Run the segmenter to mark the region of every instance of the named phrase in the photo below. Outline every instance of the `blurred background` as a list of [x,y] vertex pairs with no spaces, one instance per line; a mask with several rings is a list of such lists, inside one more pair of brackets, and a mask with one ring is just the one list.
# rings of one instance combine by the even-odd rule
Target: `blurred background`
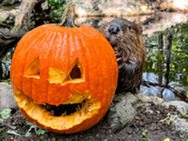
[[[162,97],[166,101],[179,100],[188,101],[188,0],[86,0],[72,0],[72,2],[76,3],[76,24],[86,24],[91,26],[98,30],[101,25],[113,19],[115,16],[125,18],[138,24],[142,25],[143,30],[142,35],[147,49],[147,58],[144,69],[142,86],[140,92],[146,95]],[[11,59],[17,44],[22,36],[31,29],[43,24],[54,23],[58,23],[65,8],[69,1],[65,0],[0,0],[0,81],[4,81],[10,84],[10,69]]]

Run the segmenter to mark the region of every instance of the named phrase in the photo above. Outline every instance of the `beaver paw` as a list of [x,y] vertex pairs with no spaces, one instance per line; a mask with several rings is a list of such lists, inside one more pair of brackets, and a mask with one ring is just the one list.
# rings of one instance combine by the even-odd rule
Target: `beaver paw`
[[115,51],[115,53],[117,60],[119,66],[120,62],[124,61],[123,60],[122,56],[121,55],[118,51]]

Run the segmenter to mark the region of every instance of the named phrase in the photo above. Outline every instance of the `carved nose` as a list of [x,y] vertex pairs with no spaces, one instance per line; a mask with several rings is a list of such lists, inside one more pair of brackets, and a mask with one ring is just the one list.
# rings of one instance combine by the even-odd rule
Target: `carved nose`
[[119,27],[115,25],[111,25],[108,30],[111,34],[117,34],[119,30]]

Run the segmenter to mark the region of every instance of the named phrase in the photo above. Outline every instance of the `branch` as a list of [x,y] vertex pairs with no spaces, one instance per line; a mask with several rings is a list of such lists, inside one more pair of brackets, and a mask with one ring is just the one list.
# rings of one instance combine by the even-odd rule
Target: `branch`
[[150,86],[156,86],[163,87],[164,89],[163,90],[164,92],[165,87],[166,88],[170,90],[178,97],[182,100],[188,102],[188,97],[186,96],[186,92],[184,91],[179,91],[172,87],[168,85],[166,86],[165,84],[161,84],[161,85],[157,83],[153,83],[148,81],[142,81],[142,85],[150,88]]

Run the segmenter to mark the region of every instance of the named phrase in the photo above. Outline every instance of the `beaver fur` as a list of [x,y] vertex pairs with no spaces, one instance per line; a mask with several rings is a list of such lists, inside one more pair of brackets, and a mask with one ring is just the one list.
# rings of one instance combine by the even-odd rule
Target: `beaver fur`
[[114,18],[113,20],[101,26],[100,30],[99,30],[106,38],[112,46],[115,52],[118,63],[119,69],[118,86],[116,92],[128,91],[134,93],[138,93],[142,79],[143,68],[146,56],[146,53],[144,44],[141,35],[141,26],[137,24],[121,18]]

